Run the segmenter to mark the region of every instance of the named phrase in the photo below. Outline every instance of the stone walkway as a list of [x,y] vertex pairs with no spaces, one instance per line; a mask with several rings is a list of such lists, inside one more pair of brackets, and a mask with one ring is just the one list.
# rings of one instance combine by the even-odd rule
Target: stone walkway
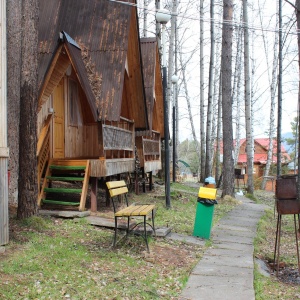
[[254,275],[254,262],[253,253],[254,249],[253,242],[256,235],[256,227],[259,220],[262,216],[266,207],[255,203],[244,196],[235,196],[243,203],[234,209],[220,221],[218,225],[213,228],[211,237],[212,245],[204,254],[202,258],[191,273],[186,286],[179,298],[181,300],[199,300],[203,299],[208,300],[228,299],[251,300],[255,300],[255,294],[253,285]]

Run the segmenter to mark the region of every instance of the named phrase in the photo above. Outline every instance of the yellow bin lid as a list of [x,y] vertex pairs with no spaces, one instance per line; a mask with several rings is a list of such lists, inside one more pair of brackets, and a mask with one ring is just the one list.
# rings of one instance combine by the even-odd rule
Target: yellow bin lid
[[216,199],[217,189],[213,188],[200,187],[198,195],[198,197],[202,198],[211,199]]

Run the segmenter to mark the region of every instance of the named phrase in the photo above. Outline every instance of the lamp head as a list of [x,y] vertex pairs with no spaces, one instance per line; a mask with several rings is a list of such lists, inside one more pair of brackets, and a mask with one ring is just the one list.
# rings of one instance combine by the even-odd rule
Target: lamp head
[[161,24],[165,24],[171,19],[171,15],[169,11],[165,9],[160,9],[156,14],[156,18],[157,22]]
[[171,79],[172,83],[172,84],[176,84],[178,81],[178,76],[175,74],[174,74]]

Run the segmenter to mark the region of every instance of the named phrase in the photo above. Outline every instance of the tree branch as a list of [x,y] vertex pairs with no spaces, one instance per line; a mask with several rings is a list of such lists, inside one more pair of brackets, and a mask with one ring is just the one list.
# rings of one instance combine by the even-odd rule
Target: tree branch
[[292,6],[295,10],[299,11],[299,9],[292,3],[288,0],[285,0],[285,2],[286,2]]

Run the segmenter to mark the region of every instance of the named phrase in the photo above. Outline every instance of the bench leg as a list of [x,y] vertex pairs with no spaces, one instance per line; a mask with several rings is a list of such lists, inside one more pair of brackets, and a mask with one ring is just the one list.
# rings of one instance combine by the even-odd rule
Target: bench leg
[[155,228],[154,221],[154,208],[152,211],[152,224],[154,235],[156,236]]
[[147,234],[146,221],[146,217],[148,216],[144,216],[144,236],[146,244],[148,254],[149,252],[150,254],[148,243]]
[[130,229],[129,225],[130,227],[130,217],[127,217],[127,225],[126,232],[126,236],[128,236]]
[[116,244],[117,234],[117,217],[115,217],[115,228],[114,237],[113,246],[114,248]]

